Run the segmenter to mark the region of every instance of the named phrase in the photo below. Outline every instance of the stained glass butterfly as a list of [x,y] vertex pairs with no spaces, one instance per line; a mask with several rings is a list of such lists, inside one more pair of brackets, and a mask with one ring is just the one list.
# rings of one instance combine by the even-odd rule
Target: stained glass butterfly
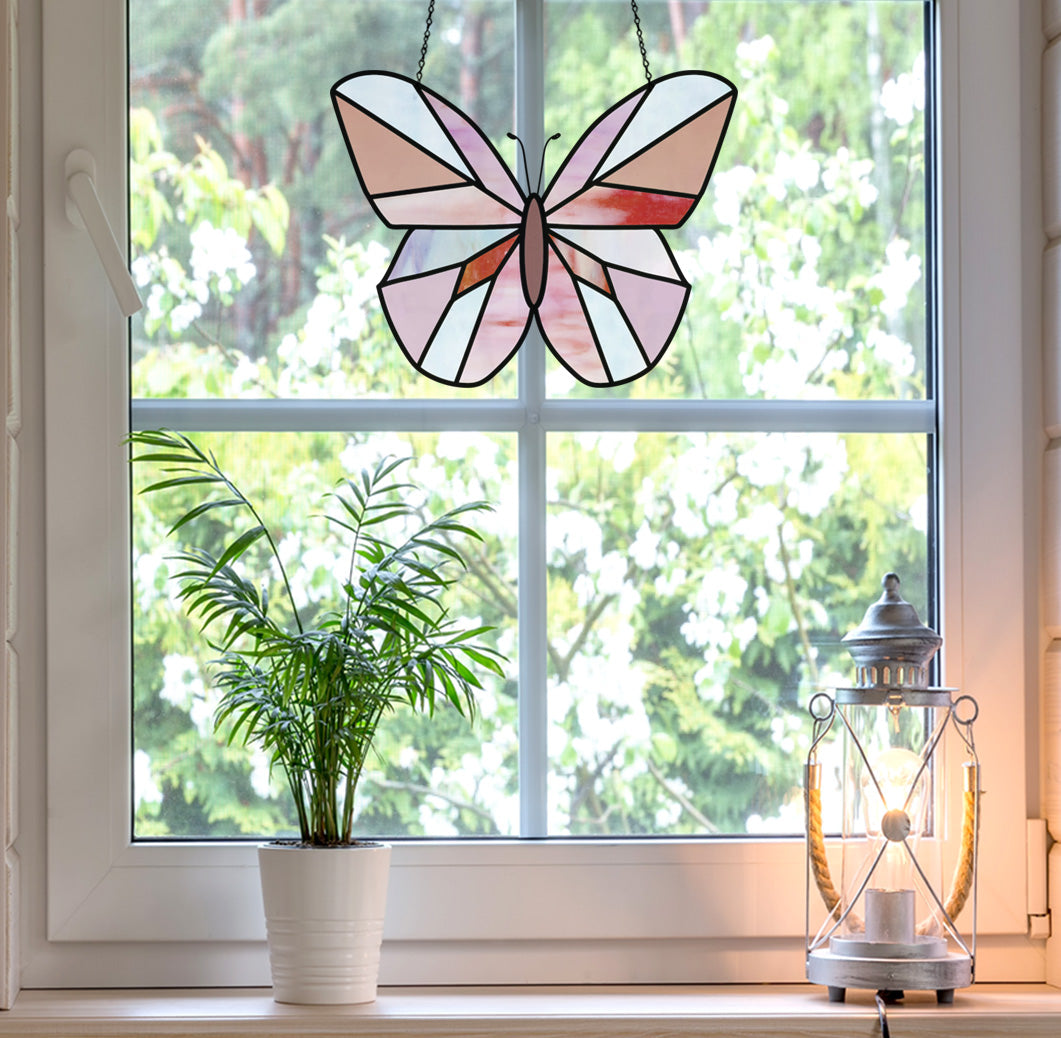
[[737,88],[725,78],[702,71],[680,72],[654,79],[606,111],[580,138],[544,192],[524,193],[490,141],[468,117],[421,83],[390,72],[368,71],[345,76],[330,91],[353,165],[366,197],[384,225],[408,230],[377,289],[387,321],[409,362],[424,375],[451,386],[475,386],[490,380],[517,351],[535,320],[551,352],[577,379],[590,386],[616,386],[644,375],[661,360],[684,313],[690,289],[659,229],[679,227],[690,215],[706,188],[731,116]]

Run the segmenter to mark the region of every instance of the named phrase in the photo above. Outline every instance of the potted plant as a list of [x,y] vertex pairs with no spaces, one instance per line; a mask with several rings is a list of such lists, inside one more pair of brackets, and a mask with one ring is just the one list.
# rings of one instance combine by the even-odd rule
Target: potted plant
[[[296,808],[301,837],[258,847],[275,1000],[302,1003],[362,1003],[375,998],[390,849],[386,844],[357,841],[353,834],[355,793],[382,717],[401,704],[433,712],[440,694],[467,717],[474,715],[477,667],[501,675],[500,654],[479,640],[489,627],[464,628],[449,617],[443,599],[454,569],[465,568],[458,541],[480,536],[465,520],[490,506],[472,501],[425,522],[407,499],[413,487],[395,475],[404,460],[387,459],[338,485],[328,496],[332,506],[323,519],[343,532],[350,559],[330,602],[300,609],[276,540],[254,505],[210,454],[185,435],[164,429],[132,433],[133,462],[158,466],[164,476],[140,491],[150,495],[191,488],[205,495],[171,525],[171,537],[224,510],[242,513],[249,521],[216,554],[199,547],[185,547],[177,552],[179,596],[218,654],[214,682],[220,693],[214,728],[231,725],[227,738],[262,747],[285,777]],[[283,601],[275,603],[268,594],[269,572],[256,581],[244,572],[252,546],[262,543]],[[384,529],[395,521],[412,530],[395,545],[386,540]]]

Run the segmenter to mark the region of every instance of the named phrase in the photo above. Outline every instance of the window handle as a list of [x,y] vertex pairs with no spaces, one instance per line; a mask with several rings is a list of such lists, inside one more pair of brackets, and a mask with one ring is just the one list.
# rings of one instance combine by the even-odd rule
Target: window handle
[[65,165],[66,183],[66,214],[72,224],[87,231],[110,283],[122,313],[128,317],[140,310],[143,304],[118,245],[97,193],[94,181],[95,165],[93,155],[85,149],[75,149],[68,154]]

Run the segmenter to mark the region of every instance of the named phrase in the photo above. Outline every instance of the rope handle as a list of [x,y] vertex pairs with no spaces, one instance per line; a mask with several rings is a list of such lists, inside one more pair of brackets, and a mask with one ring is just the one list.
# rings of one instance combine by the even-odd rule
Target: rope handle
[[[978,779],[974,777],[971,785],[963,794],[963,817],[961,847],[951,882],[950,892],[944,904],[944,910],[953,924],[966,904],[972,889],[975,852],[979,819],[980,793]],[[808,768],[808,779],[804,792],[810,868],[829,915],[839,917],[841,898],[833,883],[827,858],[822,824],[821,793]],[[930,931],[933,920],[929,917],[919,923],[916,929],[919,935]],[[857,930],[859,923],[855,916],[849,916]],[[973,772],[975,777],[978,769],[974,767]]]

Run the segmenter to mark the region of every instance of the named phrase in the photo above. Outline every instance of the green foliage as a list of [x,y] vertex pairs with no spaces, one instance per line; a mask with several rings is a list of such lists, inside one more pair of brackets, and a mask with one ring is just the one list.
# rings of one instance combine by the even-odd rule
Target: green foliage
[[[401,702],[433,714],[439,693],[460,712],[474,713],[474,694],[482,687],[474,667],[502,674],[496,651],[476,640],[489,629],[461,627],[450,620],[441,595],[450,584],[445,564],[466,565],[453,540],[480,536],[462,518],[488,508],[483,502],[466,503],[414,529],[396,546],[386,539],[380,527],[413,519],[414,511],[403,499],[413,487],[391,478],[402,462],[391,460],[364,471],[329,496],[339,509],[325,517],[349,538],[349,570],[334,603],[310,623],[302,617],[279,547],[253,504],[210,456],[185,435],[160,430],[132,433],[130,443],[144,449],[132,457],[136,463],[160,466],[167,475],[141,490],[147,495],[187,488],[222,494],[204,497],[171,525],[169,535],[207,520],[213,513],[231,509],[247,513],[252,521],[217,554],[192,546],[177,553],[179,594],[188,615],[199,622],[218,658],[215,682],[221,691],[214,727],[228,726],[228,741],[260,746],[281,769],[295,802],[302,842],[325,846],[351,842],[356,788],[382,718]],[[267,545],[291,615],[287,623],[277,620],[265,580],[259,585],[241,572],[240,564],[259,541]]]

